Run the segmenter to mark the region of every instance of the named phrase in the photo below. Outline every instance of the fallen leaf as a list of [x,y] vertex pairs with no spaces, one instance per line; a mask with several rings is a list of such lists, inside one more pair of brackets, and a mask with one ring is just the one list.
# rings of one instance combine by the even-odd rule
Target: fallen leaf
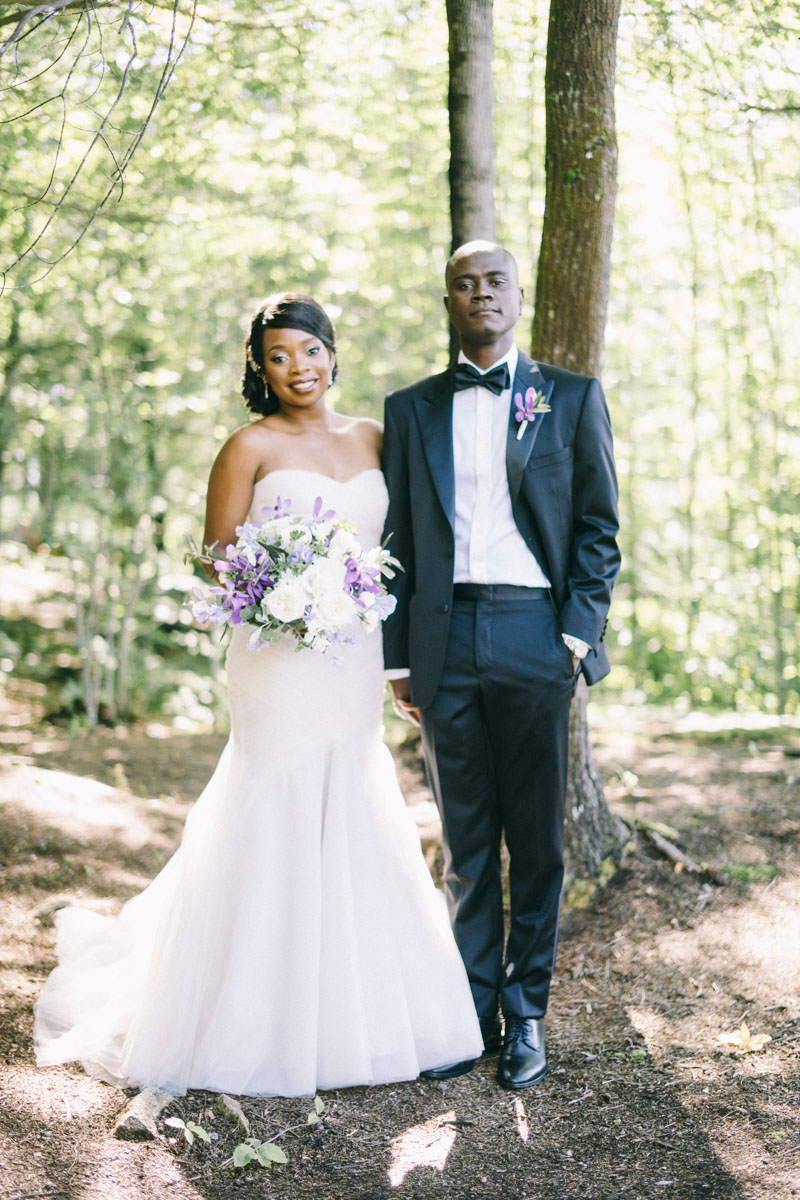
[[714,1038],[723,1044],[731,1047],[736,1053],[744,1054],[761,1050],[765,1044],[773,1040],[769,1034],[751,1034],[747,1024],[744,1020],[738,1029],[729,1033],[717,1033]]

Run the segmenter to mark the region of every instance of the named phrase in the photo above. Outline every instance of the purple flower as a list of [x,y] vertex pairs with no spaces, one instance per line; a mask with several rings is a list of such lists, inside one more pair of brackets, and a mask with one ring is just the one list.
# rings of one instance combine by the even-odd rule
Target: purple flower
[[531,386],[526,390],[524,402],[521,393],[517,393],[514,398],[515,405],[518,410],[515,415],[515,419],[518,423],[522,421],[531,421],[535,415],[536,399],[536,392]]
[[335,517],[335,510],[329,510],[325,513],[321,513],[323,501],[321,497],[317,497],[312,510],[312,515],[315,520],[326,521],[332,521]]
[[284,500],[278,496],[274,507],[268,506],[262,507],[262,513],[269,518],[279,518],[289,515],[291,504],[291,499]]
[[345,561],[346,572],[344,586],[345,590],[355,601],[359,607],[365,608],[366,604],[360,597],[365,591],[376,595],[381,592],[380,567],[361,566],[351,555]]

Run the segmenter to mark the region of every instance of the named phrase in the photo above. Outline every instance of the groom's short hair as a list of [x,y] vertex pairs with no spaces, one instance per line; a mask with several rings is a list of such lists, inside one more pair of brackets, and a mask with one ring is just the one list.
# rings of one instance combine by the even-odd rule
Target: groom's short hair
[[503,246],[497,243],[488,240],[476,239],[463,244],[455,249],[447,261],[445,269],[445,282],[448,287],[453,268],[459,260],[476,254],[495,253],[499,252],[513,265],[515,272],[518,272],[516,261],[512,253]]

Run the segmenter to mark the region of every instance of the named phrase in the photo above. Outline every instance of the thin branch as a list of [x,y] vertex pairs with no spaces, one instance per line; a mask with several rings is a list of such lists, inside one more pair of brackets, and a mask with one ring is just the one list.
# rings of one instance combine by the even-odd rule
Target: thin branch
[[[85,16],[86,20],[86,34],[83,41],[68,72],[62,88],[57,98],[61,99],[62,109],[61,121],[49,180],[40,198],[43,200],[49,193],[54,181],[63,143],[64,133],[68,112],[66,98],[67,90],[78,63],[82,58],[88,44],[91,31],[91,19],[88,9],[79,15],[75,28],[75,34]],[[33,112],[39,106],[34,106]],[[10,118],[15,120],[20,118]],[[46,101],[42,104],[50,102]]]
[[[193,0],[188,27],[185,34],[179,38],[177,28],[180,0],[173,0],[171,8],[172,20],[166,58],[149,111],[133,135],[125,151],[119,159],[112,153],[115,169],[109,186],[77,235],[66,249],[53,260],[45,259],[36,249],[66,202],[95,147],[100,143],[111,152],[105,131],[114,128],[111,118],[127,88],[130,71],[138,53],[135,29],[130,19],[136,0],[129,0],[120,25],[120,35],[128,34],[131,42],[131,50],[124,68],[117,93],[93,135],[81,159],[58,200],[37,235],[21,254],[0,275],[0,295],[7,290],[14,291],[41,281],[80,243],[94,219],[115,191],[121,196],[124,185],[124,172],[141,142],[161,101],[188,44],[195,20],[198,0]],[[6,284],[7,274],[31,255],[48,268],[36,278],[10,288]],[[88,23],[91,0],[84,0],[84,8]]]
[[[0,92],[7,91],[26,86],[40,78],[58,64],[67,51],[77,33],[80,23],[79,21],[73,28],[68,38],[65,40],[63,48],[56,58],[45,66],[38,72],[34,75],[22,80],[15,79],[12,83],[0,88]],[[44,23],[43,19],[35,28],[39,28]],[[4,23],[0,20],[0,24]]]
[[[0,24],[7,24],[17,19],[17,24],[13,32],[0,48],[0,58],[10,46],[20,39],[26,25],[38,15],[43,15],[46,19],[63,10],[76,7],[81,8],[85,7],[85,0],[51,0],[47,3],[36,5],[25,11],[16,13],[0,19]],[[110,3],[114,0],[101,0],[101,2]]]
[[741,102],[739,106],[740,111],[747,112],[751,111],[766,114],[795,114],[800,113],[800,104],[791,104],[774,106],[745,102]]

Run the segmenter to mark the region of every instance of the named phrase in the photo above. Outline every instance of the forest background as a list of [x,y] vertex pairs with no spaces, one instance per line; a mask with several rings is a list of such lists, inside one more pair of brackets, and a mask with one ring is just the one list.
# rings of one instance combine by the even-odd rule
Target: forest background
[[[448,236],[447,22],[440,0],[254,4],[219,0],[196,7],[98,7],[35,26],[5,54],[0,152],[3,294],[0,298],[0,527],[4,598],[24,612],[33,598],[70,601],[70,620],[5,619],[0,634],[0,677],[19,671],[43,686],[50,712],[77,725],[158,713],[187,729],[221,719],[220,646],[194,625],[183,601],[193,577],[183,563],[184,535],[201,531],[207,469],[224,437],[247,417],[237,391],[248,318],[266,294],[288,288],[309,291],[326,305],[337,326],[341,372],[334,399],[339,410],[380,417],[384,392],[445,365],[449,342],[441,301]],[[608,629],[614,670],[604,690],[628,702],[663,701],[790,714],[800,711],[798,668],[800,436],[799,424],[800,148],[797,137],[800,19],[789,3],[637,0],[623,6],[618,48],[617,119],[621,161],[603,381],[612,413],[620,478],[623,564]],[[504,0],[494,6],[497,237],[516,254],[527,298],[533,294],[544,198],[544,73],[548,7],[544,0]],[[518,332],[527,349],[530,302]]]

